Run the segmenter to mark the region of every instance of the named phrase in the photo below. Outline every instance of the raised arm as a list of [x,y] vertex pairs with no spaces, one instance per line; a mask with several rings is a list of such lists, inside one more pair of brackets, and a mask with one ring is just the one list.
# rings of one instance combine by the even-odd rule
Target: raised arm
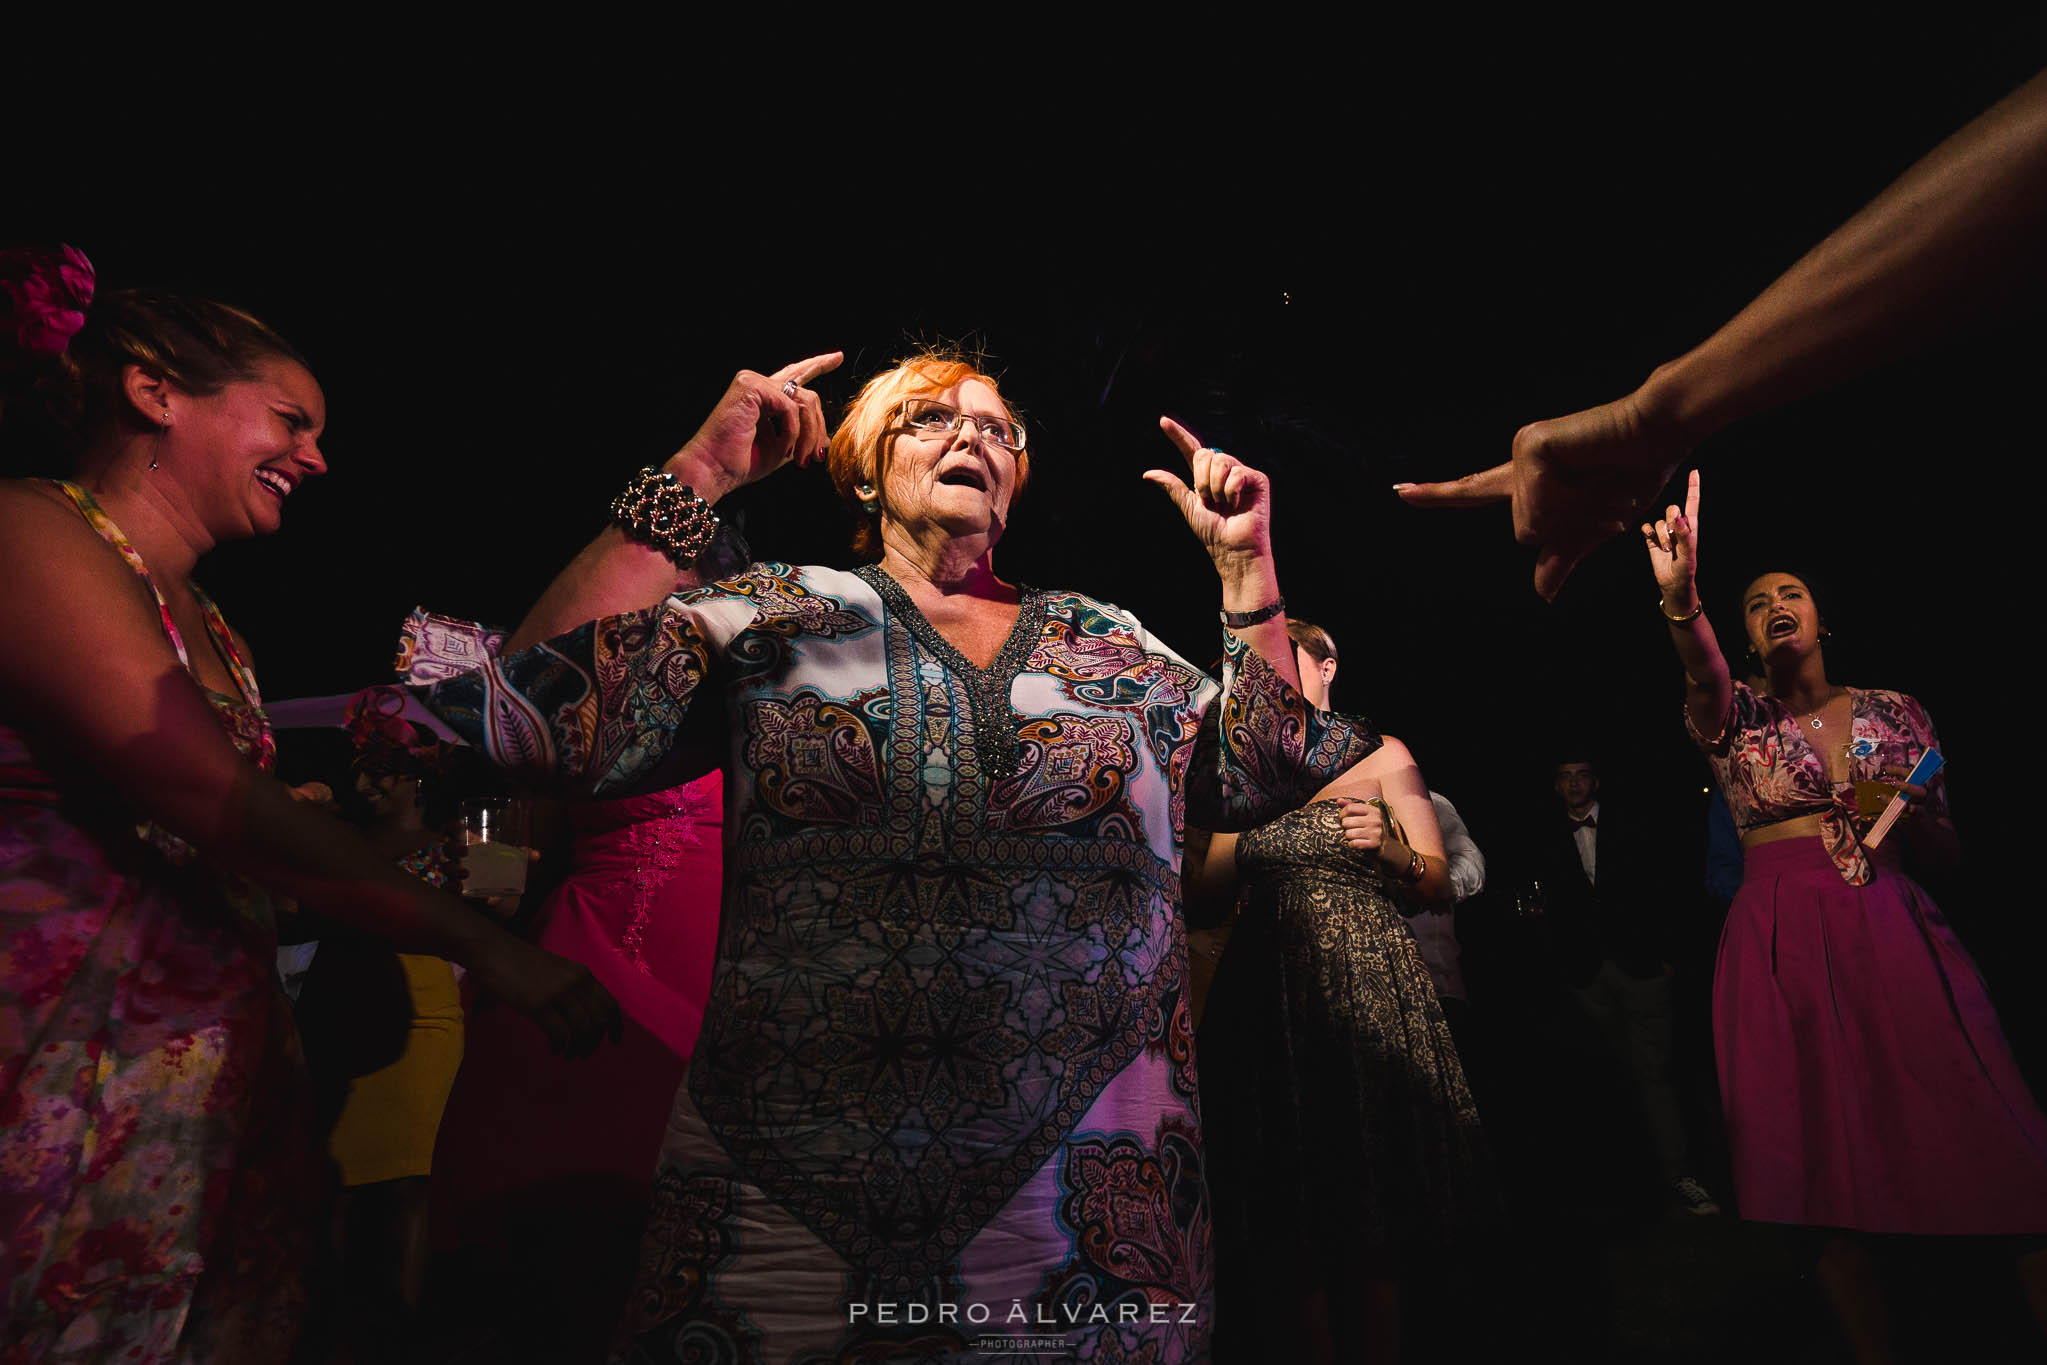
[[1220,580],[1223,613],[1258,618],[1252,623],[1228,627],[1292,689],[1298,690],[1300,683],[1272,554],[1270,478],[1233,456],[1202,445],[1194,435],[1171,418],[1161,416],[1159,425],[1190,466],[1187,481],[1165,468],[1147,471],[1143,478],[1166,491],[1213,562]]
[[1732,684],[1727,664],[1698,596],[1696,585],[1700,475],[1695,469],[1689,476],[1685,509],[1670,504],[1661,520],[1641,527],[1652,570],[1660,591],[1659,606],[1686,674],[1686,708],[1697,735],[1717,738],[1726,721],[1732,696]]
[[[799,361],[767,375],[741,370],[698,432],[662,466],[712,507],[729,493],[769,475],[788,463],[811,464],[823,456],[827,432],[820,401],[807,382],[838,367],[843,354],[833,352]],[[694,576],[654,546],[630,538],[614,523],[598,534],[553,581],[505,642],[505,652],[514,652],[598,618],[649,607],[680,587],[695,586]]]
[[249,763],[226,738],[210,705],[163,637],[156,611],[133,573],[70,512],[23,485],[0,485],[0,574],[10,587],[0,598],[0,711],[29,738],[40,758],[67,787],[109,790],[146,818],[196,847],[209,860],[335,919],[387,937],[403,949],[442,956],[470,967],[485,986],[536,1019],[558,1049],[586,1050],[620,1022],[615,1003],[585,969],[518,941],[451,897],[430,890],[377,856],[358,836]]
[[1657,369],[1640,388],[1615,402],[1523,428],[1514,438],[1510,462],[1454,481],[1397,486],[1402,498],[1419,505],[1468,505],[1512,499],[1516,539],[1538,548],[1536,591],[1552,598],[1579,559],[1636,520],[1696,445],[1729,422],[1810,393],[1917,348],[1969,317],[1997,305],[2047,272],[2047,72],[2041,73],[1929,153],[1698,347]]
[[1270,479],[1233,456],[1204,446],[1180,424],[1162,416],[1160,426],[1188,462],[1189,481],[1163,468],[1150,470],[1143,477],[1166,492],[1212,560],[1220,580],[1225,637],[1224,692],[1206,715],[1188,770],[1187,808],[1191,822],[1214,830],[1243,830],[1293,809],[1376,747],[1378,738],[1359,723],[1315,708],[1303,696],[1270,545]]

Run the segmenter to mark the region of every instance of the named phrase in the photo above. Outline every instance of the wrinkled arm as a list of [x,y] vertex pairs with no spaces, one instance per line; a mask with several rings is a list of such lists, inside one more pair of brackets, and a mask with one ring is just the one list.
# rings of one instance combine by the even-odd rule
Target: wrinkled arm
[[695,588],[699,581],[694,571],[678,570],[661,550],[628,539],[617,526],[606,527],[558,574],[504,643],[506,651],[512,654],[602,617],[649,607],[670,594]]

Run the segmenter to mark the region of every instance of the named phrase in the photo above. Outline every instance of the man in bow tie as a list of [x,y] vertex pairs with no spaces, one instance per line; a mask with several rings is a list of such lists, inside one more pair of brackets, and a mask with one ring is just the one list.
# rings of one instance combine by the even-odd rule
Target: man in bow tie
[[1689,1148],[1671,1071],[1673,1013],[1668,940],[1676,898],[1653,824],[1627,808],[1602,809],[1598,768],[1586,754],[1570,752],[1554,766],[1554,785],[1561,816],[1544,842],[1543,883],[1560,962],[1580,1006],[1604,1030],[1625,1064],[1655,1147],[1660,1176],[1679,1206],[1697,1214],[1720,1211],[1688,1170]]

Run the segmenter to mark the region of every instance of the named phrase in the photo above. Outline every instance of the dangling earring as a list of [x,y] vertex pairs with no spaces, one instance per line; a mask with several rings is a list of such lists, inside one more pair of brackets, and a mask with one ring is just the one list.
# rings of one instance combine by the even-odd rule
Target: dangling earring
[[162,416],[162,422],[159,428],[148,468],[153,471],[158,469],[159,461],[163,439],[167,434],[171,424],[171,418],[166,404]]
[[861,483],[854,490],[864,513],[870,516],[878,514],[880,504],[877,489],[872,483]]
[[1833,637],[1831,631],[1823,626],[1820,630],[1817,636],[1817,644],[1824,645],[1831,641]]

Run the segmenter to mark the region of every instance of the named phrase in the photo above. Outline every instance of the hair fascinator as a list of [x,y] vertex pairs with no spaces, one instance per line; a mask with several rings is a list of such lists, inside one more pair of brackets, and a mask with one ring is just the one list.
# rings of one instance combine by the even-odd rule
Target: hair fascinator
[[0,367],[26,359],[44,358],[62,354],[84,323],[94,295],[95,275],[89,260],[74,247],[11,247],[0,251],[0,340]]
[[451,746],[440,742],[431,731],[403,717],[407,696],[397,687],[385,685],[367,688],[348,701],[343,726],[358,750],[357,766],[374,773],[422,776],[446,770]]

